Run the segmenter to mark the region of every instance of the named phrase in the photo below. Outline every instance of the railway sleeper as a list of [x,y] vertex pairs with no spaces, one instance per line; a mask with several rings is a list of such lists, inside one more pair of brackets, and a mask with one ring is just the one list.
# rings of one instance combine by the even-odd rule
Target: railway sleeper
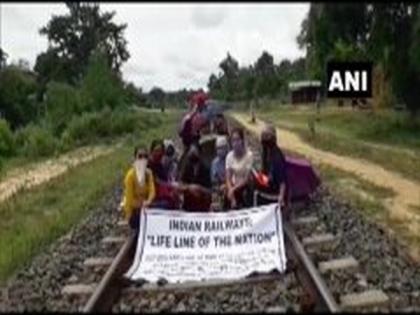
[[83,263],[85,266],[92,267],[103,267],[111,265],[113,258],[111,257],[92,257],[94,258],[89,258],[84,261]]
[[314,234],[308,237],[304,237],[302,241],[303,246],[305,247],[308,253],[313,253],[318,249],[320,248],[329,250],[333,250],[338,244],[338,238],[332,234],[328,233],[324,233],[326,234]]
[[346,310],[350,311],[359,308],[364,308],[373,307],[386,306],[389,301],[389,297],[381,290],[369,290],[359,293],[352,293],[344,295],[340,297],[340,305],[342,310]]
[[318,222],[318,218],[315,216],[302,216],[304,217],[300,217],[293,220],[292,221],[293,226],[299,227],[301,226],[305,226],[311,224],[317,223]]
[[117,222],[117,226],[120,227],[128,227],[128,224],[126,220],[120,220]]
[[126,237],[118,236],[110,236],[108,237],[104,237],[106,238],[102,239],[102,242],[108,244],[121,244],[125,242],[126,241]]
[[352,256],[347,256],[349,257],[345,257],[326,261],[320,262],[319,261],[318,268],[320,272],[320,273],[324,274],[328,272],[333,272],[337,270],[348,269],[356,269],[360,266],[359,265],[356,259]]

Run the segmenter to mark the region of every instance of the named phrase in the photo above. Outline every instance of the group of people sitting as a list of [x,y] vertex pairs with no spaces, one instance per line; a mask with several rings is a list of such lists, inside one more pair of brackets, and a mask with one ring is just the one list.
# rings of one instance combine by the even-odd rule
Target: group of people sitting
[[[156,140],[152,141],[149,152],[146,147],[140,146],[135,148],[133,165],[126,174],[124,181],[124,198],[121,205],[126,218],[133,229],[138,229],[139,221],[139,212],[144,208],[150,207],[164,209],[182,209],[186,211],[212,211],[215,197],[219,200],[219,209],[226,211],[250,207],[254,204],[254,192],[259,191],[269,195],[269,199],[259,196],[258,204],[277,202],[283,210],[287,206],[288,197],[286,169],[287,165],[285,156],[277,144],[276,129],[268,124],[261,133],[260,142],[262,150],[261,170],[255,170],[254,154],[248,147],[243,128],[237,128],[229,129],[226,120],[222,113],[217,114],[210,120],[206,112],[205,97],[196,97],[193,101],[190,112],[184,117],[179,131],[184,147],[183,152],[179,158],[174,143],[170,140]],[[211,161],[205,161],[209,156],[206,151],[206,135],[216,136],[215,143],[216,156]]]
[[[291,197],[291,186],[294,194],[306,196],[316,188],[319,182],[318,178],[307,161],[286,157],[277,144],[276,129],[268,124],[262,132],[260,138],[261,152],[261,169],[256,171],[254,155],[248,147],[243,128],[236,127],[230,130],[223,113],[211,114],[206,104],[206,97],[199,93],[190,99],[190,110],[182,120],[179,132],[184,147],[182,153],[179,157],[173,141],[155,139],[151,144],[149,152],[145,146],[136,147],[134,151],[134,162],[124,178],[124,198],[120,205],[132,229],[138,230],[140,210],[149,207],[164,209],[182,209],[186,211],[213,211],[216,198],[219,205],[218,209],[226,211],[250,207],[256,202],[262,204],[277,202],[281,209],[285,209]],[[254,195],[255,191],[260,192],[256,201]]]

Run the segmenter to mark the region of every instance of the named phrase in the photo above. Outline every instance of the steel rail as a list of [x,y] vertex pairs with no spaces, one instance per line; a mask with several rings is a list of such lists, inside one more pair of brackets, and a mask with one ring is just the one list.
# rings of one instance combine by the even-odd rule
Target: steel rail
[[335,313],[340,312],[340,309],[334,298],[314,264],[307,254],[303,246],[296,235],[294,231],[288,222],[284,222],[284,228],[286,248],[288,249],[287,253],[290,259],[292,260],[293,268],[305,291],[309,299],[306,305],[310,311],[330,312]]
[[112,307],[112,305],[119,295],[123,282],[120,277],[122,274],[129,266],[132,261],[132,257],[136,238],[135,234],[131,233],[113,261],[111,265],[84,307],[82,311],[84,313],[98,312],[109,311]]

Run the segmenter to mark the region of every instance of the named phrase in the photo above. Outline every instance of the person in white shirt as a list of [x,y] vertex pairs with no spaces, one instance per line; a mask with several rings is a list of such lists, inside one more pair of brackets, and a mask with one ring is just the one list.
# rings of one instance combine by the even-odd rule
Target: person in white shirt
[[243,129],[239,128],[232,129],[231,140],[232,151],[229,152],[226,158],[226,179],[227,195],[226,197],[229,203],[231,209],[247,207],[252,206],[252,184],[253,180],[252,178],[253,156],[252,152],[246,147]]

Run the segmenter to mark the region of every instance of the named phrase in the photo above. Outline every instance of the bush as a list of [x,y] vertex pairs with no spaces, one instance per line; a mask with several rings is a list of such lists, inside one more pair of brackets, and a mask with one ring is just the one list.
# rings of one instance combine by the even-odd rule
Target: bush
[[126,96],[121,80],[114,74],[108,64],[105,56],[99,53],[94,53],[89,60],[89,64],[86,75],[84,77],[82,82],[80,91],[84,109],[87,111],[99,111],[106,107],[109,107],[113,109],[121,106],[124,104]]
[[69,122],[67,128],[62,135],[62,143],[64,147],[70,147],[76,145],[82,145],[95,142],[98,138],[109,138],[121,136],[128,134],[135,134],[138,132],[153,126],[157,126],[160,120],[157,114],[153,115],[126,110],[116,110],[112,111],[108,108],[106,108],[100,112],[86,113],[72,118]]
[[8,121],[12,129],[15,129],[33,120],[37,113],[36,108],[36,102],[33,100],[37,90],[37,85],[35,76],[16,66],[10,65],[0,71],[0,100],[2,116],[4,118]]
[[76,114],[80,114],[81,106],[79,91],[75,88],[65,83],[52,82],[48,84],[46,94],[46,99],[45,103],[46,107],[46,118],[48,122],[52,128],[55,134],[61,134],[65,127],[68,121],[68,117],[70,117]]
[[31,124],[21,129],[16,132],[15,139],[16,144],[19,145],[20,153],[28,157],[35,157],[48,156],[54,154],[59,144],[56,138],[52,134],[51,130],[34,124]]
[[14,142],[13,135],[10,129],[8,122],[4,119],[0,119],[0,156],[10,156],[14,151]]

